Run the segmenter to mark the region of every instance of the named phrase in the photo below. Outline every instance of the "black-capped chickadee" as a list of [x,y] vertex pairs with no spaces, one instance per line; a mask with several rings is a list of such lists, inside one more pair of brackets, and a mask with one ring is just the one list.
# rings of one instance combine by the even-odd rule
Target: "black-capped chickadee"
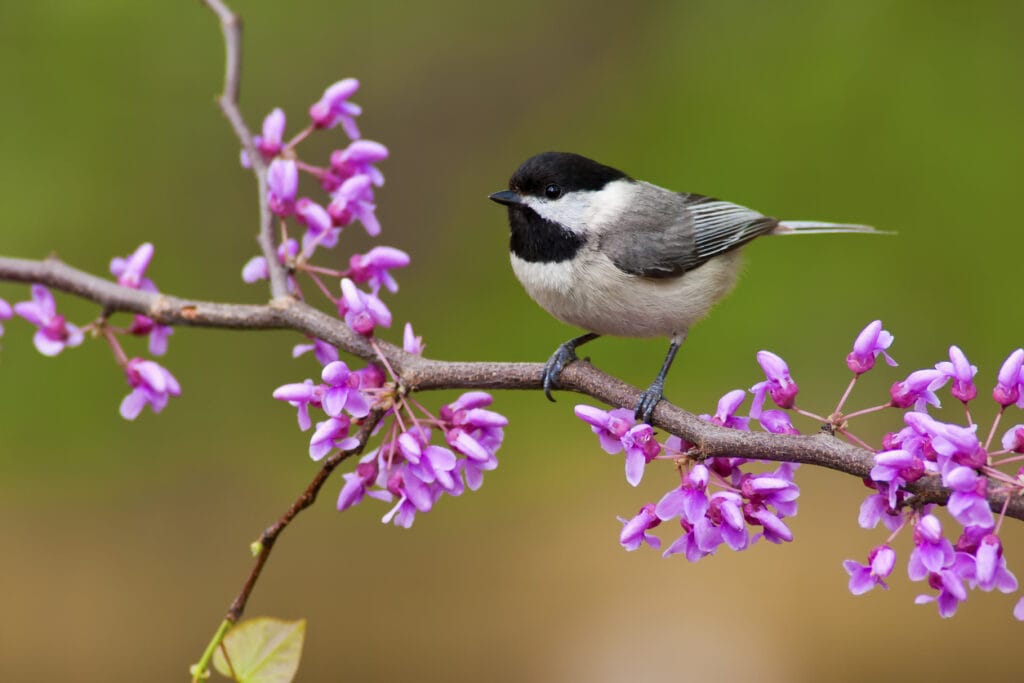
[[799,221],[781,221],[744,207],[698,194],[678,193],[630,177],[616,169],[572,153],[546,152],[526,160],[512,176],[508,189],[490,195],[490,199],[508,207],[511,236],[510,247],[513,270],[529,295],[555,318],[588,331],[562,344],[548,360],[541,379],[548,399],[564,366],[576,359],[575,348],[602,335],[629,337],[670,337],[671,343],[661,370],[636,405],[636,417],[648,422],[662,396],[666,374],[691,325],[700,320],[734,285],[740,265],[739,248],[760,235],[853,232],[877,232],[871,226]]

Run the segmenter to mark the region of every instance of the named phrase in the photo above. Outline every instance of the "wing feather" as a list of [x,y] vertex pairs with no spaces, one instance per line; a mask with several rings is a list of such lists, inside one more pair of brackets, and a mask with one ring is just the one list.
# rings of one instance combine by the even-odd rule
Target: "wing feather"
[[698,194],[679,194],[666,191],[642,211],[633,211],[612,230],[602,236],[601,248],[619,269],[630,274],[653,278],[677,277],[702,265],[712,258],[737,248],[757,237],[770,232],[778,225],[778,221],[745,207]]

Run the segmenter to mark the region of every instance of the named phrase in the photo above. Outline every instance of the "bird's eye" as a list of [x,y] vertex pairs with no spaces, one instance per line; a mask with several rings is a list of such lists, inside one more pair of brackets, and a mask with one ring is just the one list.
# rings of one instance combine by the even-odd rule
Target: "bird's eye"
[[562,190],[560,186],[556,184],[549,184],[545,189],[545,194],[547,198],[552,199],[556,199],[561,196]]

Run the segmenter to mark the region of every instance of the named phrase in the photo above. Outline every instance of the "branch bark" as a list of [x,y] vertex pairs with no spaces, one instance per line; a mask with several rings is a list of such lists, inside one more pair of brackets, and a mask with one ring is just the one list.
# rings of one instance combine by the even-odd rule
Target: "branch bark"
[[[126,288],[74,268],[52,257],[41,261],[0,257],[0,280],[42,284],[92,301],[110,312],[127,312],[145,315],[163,324],[249,330],[288,329],[327,341],[342,350],[372,363],[378,359],[368,340],[352,331],[343,321],[290,297],[277,298],[265,305],[209,302]],[[715,426],[664,400],[654,410],[652,424],[693,444],[698,458],[733,457],[817,465],[862,478],[867,477],[874,462],[872,452],[826,434],[795,436],[737,431]],[[376,343],[409,392],[442,389],[541,390],[542,363],[490,362],[452,362],[412,355],[381,339]],[[633,408],[641,390],[595,368],[584,360],[570,364],[561,376],[562,388],[594,398],[610,406]],[[925,502],[945,503],[950,493],[936,476],[926,476],[910,487]],[[1024,498],[992,490],[988,497],[991,508],[998,512],[1006,505],[1006,515],[1024,521]]]

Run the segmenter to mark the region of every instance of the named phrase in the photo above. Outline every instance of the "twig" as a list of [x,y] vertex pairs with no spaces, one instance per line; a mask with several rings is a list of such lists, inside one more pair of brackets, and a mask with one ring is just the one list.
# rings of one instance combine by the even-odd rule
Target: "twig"
[[267,166],[254,144],[252,135],[239,109],[239,98],[241,79],[242,26],[241,18],[233,12],[220,0],[202,0],[205,5],[216,14],[220,22],[225,44],[225,71],[223,92],[217,99],[219,106],[245,150],[257,181],[260,223],[257,241],[267,262],[272,297],[276,299],[289,296],[286,272],[278,260],[273,240],[273,219],[267,199]]
[[276,522],[264,530],[258,542],[254,544],[255,562],[241,590],[228,609],[224,619],[207,646],[201,659],[193,668],[193,683],[201,680],[207,669],[214,652],[231,628],[240,619],[257,581],[278,537],[300,512],[314,503],[319,492],[335,468],[343,461],[362,452],[374,430],[385,413],[379,410],[373,412],[363,420],[361,428],[357,436],[358,443],[354,448],[336,453],[327,458],[308,486]]
[[[236,329],[290,329],[325,341],[368,362],[377,362],[377,353],[367,339],[353,332],[343,321],[292,298],[277,299],[266,305],[231,304],[199,301],[125,288],[66,265],[55,258],[38,261],[0,257],[0,280],[40,283],[96,302],[111,312],[131,312],[145,315],[164,325],[184,325]],[[822,466],[862,478],[867,477],[874,463],[873,452],[824,434],[798,436],[745,432],[715,426],[664,400],[654,410],[652,424],[695,445],[698,457],[741,457],[761,460],[794,462]],[[380,339],[376,344],[409,392],[442,389],[541,389],[542,363],[452,362],[416,356]],[[559,379],[563,389],[587,395],[611,406],[633,408],[641,390],[604,373],[582,360],[568,366]],[[945,503],[950,493],[936,476],[926,476],[908,488],[928,502]],[[1024,521],[1024,496],[1010,496],[1006,515]],[[990,491],[988,498],[991,509],[999,511],[1007,501],[1007,492]]]

